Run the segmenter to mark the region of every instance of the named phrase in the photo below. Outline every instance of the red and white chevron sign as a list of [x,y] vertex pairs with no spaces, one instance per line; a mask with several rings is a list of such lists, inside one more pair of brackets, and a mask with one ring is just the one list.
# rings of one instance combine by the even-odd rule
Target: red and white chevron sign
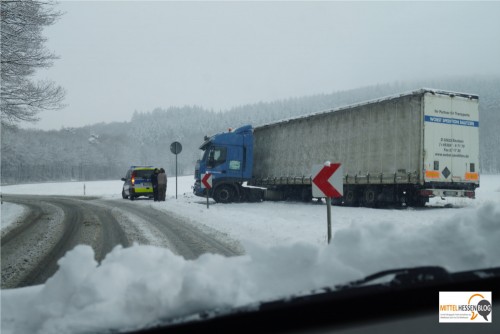
[[210,173],[208,173],[204,175],[201,181],[202,188],[212,189],[212,174]]
[[323,165],[317,165],[313,166],[311,176],[312,174],[312,193],[313,197],[324,197],[337,198],[343,196],[343,169],[340,163],[333,163],[327,162]]

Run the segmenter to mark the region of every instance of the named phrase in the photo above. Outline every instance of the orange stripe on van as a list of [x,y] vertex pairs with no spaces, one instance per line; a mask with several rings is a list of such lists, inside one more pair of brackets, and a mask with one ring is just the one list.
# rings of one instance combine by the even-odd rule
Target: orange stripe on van
[[438,171],[426,171],[425,174],[426,178],[439,178],[440,176],[440,172]]
[[468,180],[477,180],[479,179],[479,175],[480,174],[476,173],[469,172],[465,174],[465,179]]

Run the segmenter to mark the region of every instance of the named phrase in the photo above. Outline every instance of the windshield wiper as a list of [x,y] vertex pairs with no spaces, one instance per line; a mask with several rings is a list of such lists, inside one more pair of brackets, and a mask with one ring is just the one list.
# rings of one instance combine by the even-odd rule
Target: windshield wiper
[[436,266],[421,266],[423,267],[408,268],[392,269],[379,272],[365,277],[365,278],[340,285],[335,286],[335,290],[341,290],[364,286],[384,278],[392,278],[389,280],[382,284],[390,287],[426,284],[432,282],[448,282],[452,280],[452,277],[449,272],[442,267]]

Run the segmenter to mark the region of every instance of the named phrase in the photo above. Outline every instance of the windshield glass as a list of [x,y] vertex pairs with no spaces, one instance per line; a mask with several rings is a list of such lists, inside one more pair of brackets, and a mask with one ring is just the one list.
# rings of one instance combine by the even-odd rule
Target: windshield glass
[[207,149],[201,151],[200,154],[200,160],[203,161],[207,161],[208,155],[210,151],[210,147],[207,147]]
[[[481,270],[500,266],[500,167],[499,106],[500,2],[431,2],[243,1],[1,1],[1,9],[1,249],[1,334],[116,333],[202,320],[220,312],[249,308],[259,312],[263,303],[352,287],[356,281],[361,288],[398,281],[404,291],[400,268],[441,267],[445,272],[478,271],[477,278],[490,275]],[[367,282],[362,279],[382,271],[390,274]],[[439,270],[421,275],[439,278]],[[426,299],[438,301],[438,293]],[[141,170],[153,166],[160,171]]]
[[153,172],[153,170],[135,170],[133,173],[133,175],[137,178],[150,179]]

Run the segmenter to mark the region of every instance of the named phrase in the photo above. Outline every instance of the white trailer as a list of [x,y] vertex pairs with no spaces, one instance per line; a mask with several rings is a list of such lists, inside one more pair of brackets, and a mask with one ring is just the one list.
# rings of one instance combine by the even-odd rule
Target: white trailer
[[254,128],[253,167],[253,177],[247,184],[268,187],[267,197],[297,197],[307,200],[311,198],[311,166],[328,160],[342,163],[344,172],[344,204],[374,206],[384,203],[401,203],[416,206],[423,205],[433,196],[474,197],[475,190],[479,185],[479,112],[477,95],[430,89],[419,90],[264,125]]

